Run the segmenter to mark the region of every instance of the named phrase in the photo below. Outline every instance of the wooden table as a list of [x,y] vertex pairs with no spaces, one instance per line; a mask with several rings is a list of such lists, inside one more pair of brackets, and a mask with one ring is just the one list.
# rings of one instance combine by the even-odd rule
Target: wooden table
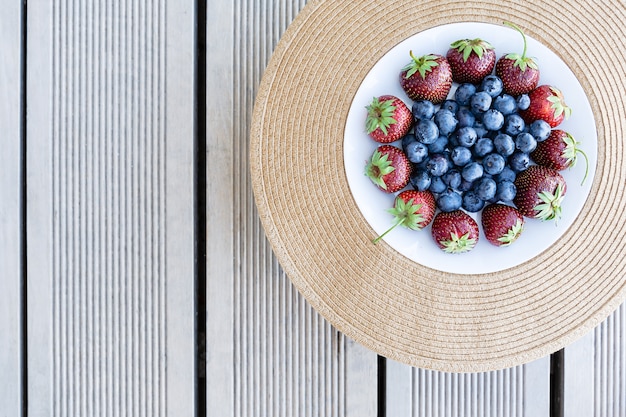
[[626,416],[626,309],[624,305],[592,332],[559,353],[516,368],[480,374],[449,374],[413,368],[381,358],[339,333],[307,304],[292,286],[272,254],[255,211],[248,168],[247,139],[255,93],[269,57],[284,30],[304,5],[304,0],[173,0],[111,0],[107,1],[33,0],[27,2],[3,1],[0,19],[0,128],[2,144],[0,186],[0,295],[0,416],[353,416],[568,416]]

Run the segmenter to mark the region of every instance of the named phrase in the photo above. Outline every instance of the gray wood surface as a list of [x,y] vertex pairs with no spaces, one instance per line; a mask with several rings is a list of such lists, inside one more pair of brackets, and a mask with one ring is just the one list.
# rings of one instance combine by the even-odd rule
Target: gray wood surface
[[193,154],[194,100],[194,2],[134,1],[84,3],[85,1],[29,1],[28,26],[27,220],[28,258],[28,416],[160,416],[195,416],[194,377],[194,198]]
[[22,355],[21,332],[22,239],[21,232],[22,163],[21,106],[21,30],[21,4],[15,1],[4,4],[0,16],[0,98],[0,142],[2,150],[0,154],[0,240],[0,313],[0,346],[2,346],[0,356],[0,416],[19,416],[21,405],[21,367]]

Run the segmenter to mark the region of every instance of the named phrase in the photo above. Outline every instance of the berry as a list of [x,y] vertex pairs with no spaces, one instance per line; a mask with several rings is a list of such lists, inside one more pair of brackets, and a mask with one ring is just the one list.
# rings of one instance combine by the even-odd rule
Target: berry
[[516,136],[515,141],[515,145],[517,150],[524,153],[529,153],[536,149],[537,143],[535,139],[531,134],[526,132],[522,132]]
[[504,133],[499,133],[494,137],[493,141],[496,152],[506,157],[512,155],[515,150],[515,145],[514,141],[511,136]]
[[442,154],[435,154],[431,156],[426,165],[426,168],[430,175],[436,177],[440,177],[448,171],[449,167],[449,163],[447,158]]
[[530,103],[530,98],[527,94],[523,94],[518,96],[516,100],[517,108],[519,110],[525,110],[529,107]]
[[493,140],[487,137],[482,137],[478,139],[473,148],[474,155],[479,158],[483,157],[494,151],[494,145]]
[[510,167],[506,166],[505,166],[503,170],[498,174],[495,177],[495,178],[497,182],[508,181],[513,182],[515,179],[517,174]]
[[427,171],[423,170],[415,170],[410,177],[410,182],[414,189],[419,191],[423,191],[428,190],[431,184],[431,176]]
[[473,127],[475,123],[476,119],[475,115],[466,107],[460,107],[455,114],[458,121],[457,127]]
[[472,159],[472,154],[469,148],[462,146],[457,146],[451,151],[450,156],[453,163],[457,166],[461,167],[467,165]]
[[437,138],[433,143],[427,145],[430,153],[442,153],[446,148],[448,144],[448,137],[442,135]]
[[405,146],[404,150],[409,160],[413,163],[418,164],[422,162],[428,155],[428,150],[427,145],[417,141],[413,141]]
[[408,133],[412,125],[412,117],[410,111],[404,102],[398,98],[390,95],[385,95],[378,97],[374,97],[371,103],[367,106],[366,129],[371,138],[380,143],[390,143],[398,140]]
[[441,104],[440,109],[445,109],[451,111],[452,113],[456,113],[459,108],[459,104],[456,101],[452,100],[446,100]]
[[487,75],[482,81],[480,86],[480,90],[485,92],[494,98],[501,94],[503,90],[503,82],[498,76],[494,75]]
[[530,165],[530,159],[529,154],[516,150],[509,158],[508,160],[510,168],[515,172],[519,173],[527,169]]
[[458,193],[450,188],[441,193],[437,199],[437,207],[443,212],[449,212],[457,210],[461,207],[462,203],[462,196]]
[[435,112],[435,107],[433,103],[427,100],[418,100],[413,102],[412,107],[412,113],[415,121],[420,120],[430,120],[433,116]]
[[431,120],[419,120],[415,127],[415,135],[418,141],[422,143],[427,145],[433,143],[439,136],[439,129],[435,123]]
[[483,209],[485,202],[477,196],[475,192],[471,190],[465,192],[463,196],[462,208],[470,213],[474,213],[478,212]]
[[513,96],[506,94],[502,94],[494,99],[492,103],[492,107],[497,110],[505,116],[513,113],[517,111],[517,104],[516,100]]
[[464,146],[469,148],[475,144],[478,138],[475,129],[471,127],[466,126],[458,129],[456,133],[456,138],[459,145]]
[[500,130],[504,124],[504,115],[499,111],[495,109],[488,109],[483,115],[482,120],[483,124],[487,130],[496,131]]
[[534,59],[526,56],[527,43],[526,38],[522,30],[517,26],[509,22],[505,22],[506,25],[516,30],[522,35],[523,41],[523,50],[521,55],[516,53],[510,53],[497,60],[495,71],[496,75],[500,77],[503,83],[503,88],[504,92],[510,95],[515,96],[528,93],[536,87],[538,83],[540,74],[538,67]]
[[476,91],[476,85],[469,83],[463,83],[458,86],[454,94],[454,97],[457,103],[461,106],[468,106],[470,102],[470,98]]
[[432,236],[438,247],[448,253],[464,253],[472,250],[476,245],[479,239],[479,232],[478,225],[474,219],[462,210],[456,210],[449,212],[441,212],[436,215],[433,221],[431,229]]
[[516,189],[515,185],[512,181],[506,180],[502,180],[504,181],[497,182],[496,198],[498,201],[511,202],[515,197],[516,193]]
[[410,54],[412,61],[402,69],[399,77],[401,86],[410,99],[415,100],[430,100],[433,104],[440,104],[445,100],[452,86],[452,73],[448,62],[445,57],[435,54],[429,54],[416,58],[411,51]]
[[438,127],[441,135],[448,135],[456,129],[458,122],[453,113],[448,110],[444,109],[439,109],[434,116],[434,121]]
[[476,115],[480,115],[487,111],[491,107],[492,98],[489,94],[483,91],[480,91],[471,96],[470,101],[470,110]]
[[480,179],[475,185],[474,190],[478,198],[482,199],[483,201],[487,201],[492,199],[496,196],[497,187],[496,182],[492,178],[484,177]]
[[462,182],[462,177],[459,171],[455,169],[451,169],[442,176],[442,179],[446,185],[450,188],[457,190],[460,186]]
[[461,173],[462,177],[467,181],[472,182],[482,177],[484,173],[484,170],[482,164],[478,162],[471,162],[464,166]]
[[532,165],[522,172],[518,174],[514,183],[517,189],[517,193],[513,201],[520,212],[523,216],[543,220],[559,220],[562,211],[561,206],[566,193],[567,187],[565,180],[556,170],[539,165]]
[[396,197],[393,208],[389,209],[388,212],[393,215],[395,220],[393,225],[385,232],[372,241],[377,244],[381,239],[398,226],[402,226],[412,230],[420,230],[430,224],[434,217],[435,213],[435,203],[434,196],[428,191],[423,191],[407,190],[402,192]]
[[374,152],[370,160],[366,163],[365,173],[378,188],[388,193],[393,193],[405,187],[409,182],[412,169],[412,165],[403,151],[395,146],[389,145],[380,145]]
[[555,87],[547,85],[541,85],[529,93],[530,103],[529,107],[525,110],[520,110],[520,115],[526,123],[531,123],[537,120],[544,120],[553,128],[561,124],[563,120],[570,117],[571,113],[571,108],[566,105],[562,92]]
[[523,132],[525,128],[525,123],[521,116],[517,114],[511,114],[507,116],[506,115],[503,127],[503,132],[513,137],[517,136],[518,134]]
[[532,122],[529,127],[529,133],[534,137],[537,142],[541,142],[545,140],[549,137],[551,132],[551,128],[549,124],[544,120],[539,119]]
[[483,210],[481,217],[481,222],[485,236],[488,242],[496,246],[508,246],[518,239],[522,232],[524,227],[524,219],[520,212],[514,207],[508,205],[496,203],[486,206]]
[[432,176],[431,179],[431,183],[429,189],[432,193],[439,194],[443,192],[447,189],[447,186],[443,180],[442,177],[438,176]]
[[483,158],[482,162],[484,170],[487,174],[494,175],[500,174],[503,170],[506,164],[505,158],[501,155],[497,153],[490,153]]
[[531,153],[531,157],[536,163],[553,169],[559,171],[575,166],[579,154],[583,155],[586,164],[585,169],[585,173],[582,182],[584,183],[588,173],[589,164],[587,155],[579,148],[580,142],[576,141],[572,135],[560,129],[554,129],[545,141],[538,143],[537,148]]
[[486,76],[491,73],[494,67],[496,58],[494,49],[492,45],[485,41],[480,39],[462,39],[452,43],[446,55],[448,61],[452,70],[453,80],[459,83],[477,83]]

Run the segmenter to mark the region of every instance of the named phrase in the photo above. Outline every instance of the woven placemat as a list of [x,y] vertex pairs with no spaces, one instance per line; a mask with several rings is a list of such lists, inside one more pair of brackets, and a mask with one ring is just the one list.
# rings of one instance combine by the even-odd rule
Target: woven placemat
[[[251,132],[250,155],[251,175],[256,203],[267,236],[282,267],[303,296],[324,317],[346,335],[383,356],[415,366],[443,371],[470,372],[500,369],[529,362],[564,347],[595,327],[626,299],[625,223],[621,219],[624,208],[624,142],[626,138],[626,66],[621,56],[626,47],[626,11],[621,0],[607,0],[600,4],[566,0],[558,2],[485,0],[357,1],[313,1],[307,4],[282,37],[265,72],[256,101]],[[350,192],[344,169],[343,140],[346,118],[356,90],[372,66],[397,43],[421,31],[445,23],[470,21],[500,24],[506,20],[516,22],[530,36],[549,47],[573,70],[587,95],[597,124],[598,154],[594,183],[582,212],[557,244],[521,266],[498,273],[467,275],[452,274],[426,268],[402,256],[386,244],[372,245],[373,230],[362,216]]]

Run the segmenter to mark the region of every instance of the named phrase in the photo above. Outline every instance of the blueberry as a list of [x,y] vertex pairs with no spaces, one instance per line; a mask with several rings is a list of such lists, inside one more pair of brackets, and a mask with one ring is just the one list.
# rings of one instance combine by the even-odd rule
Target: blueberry
[[418,141],[414,134],[410,133],[408,134],[406,134],[401,140],[401,144],[402,148],[406,153],[406,146],[412,142]]
[[501,201],[508,202],[512,201],[516,195],[516,188],[515,184],[511,181],[501,181],[497,183],[496,198]]
[[517,104],[515,99],[513,96],[506,94],[502,94],[494,99],[492,103],[492,107],[497,110],[501,112],[504,116],[514,113],[517,109]]
[[481,91],[488,93],[492,98],[496,97],[502,93],[503,87],[503,82],[498,76],[494,75],[487,75],[482,81],[480,87]]
[[459,105],[456,101],[452,100],[445,100],[441,105],[441,109],[445,109],[450,111],[455,114],[459,107]]
[[478,139],[473,148],[474,154],[477,157],[481,158],[490,153],[494,151],[494,145],[492,139],[487,137],[483,137]]
[[450,212],[456,210],[460,208],[462,204],[462,198],[460,194],[450,188],[441,193],[437,200],[437,205],[441,211],[446,212]]
[[470,101],[470,110],[476,115],[482,114],[488,110],[491,106],[492,98],[487,92],[482,91],[478,92],[471,96]]
[[475,124],[476,118],[474,114],[466,107],[460,107],[456,112],[456,118],[458,121],[457,127],[467,127],[467,126],[471,127]]
[[470,97],[476,92],[476,87],[474,84],[466,83],[461,83],[457,88],[454,94],[454,98],[460,106],[468,106],[470,101]]
[[410,178],[410,182],[414,189],[421,191],[424,191],[430,188],[431,182],[431,178],[428,172],[424,170],[417,170],[413,172]]
[[464,193],[462,200],[462,207],[467,211],[473,213],[479,212],[484,206],[484,200],[480,199],[475,192],[470,190]]
[[432,193],[438,194],[443,192],[448,188],[441,177],[431,177],[431,183],[429,189]]
[[415,135],[418,141],[424,144],[430,144],[434,142],[439,136],[439,129],[435,123],[431,120],[419,120],[415,128]]
[[453,113],[448,110],[444,109],[439,109],[434,116],[434,121],[438,127],[440,135],[448,135],[453,132],[456,128],[458,122]]
[[461,185],[462,179],[461,175],[459,171],[455,169],[451,169],[442,176],[442,178],[445,184],[450,188],[454,189],[458,189]]
[[490,200],[494,198],[496,194],[497,188],[496,182],[491,178],[481,178],[475,185],[473,189],[478,197],[484,201]]
[[503,170],[498,174],[495,176],[496,182],[508,181],[513,182],[516,178],[516,174],[510,167],[506,166],[505,166]]
[[486,173],[490,175],[496,175],[502,172],[506,164],[505,158],[501,155],[497,153],[491,153],[484,157],[482,161],[483,166]]
[[527,94],[523,94],[519,96],[518,96],[516,100],[517,108],[519,110],[527,110],[530,105],[530,99],[528,95]]
[[418,100],[413,103],[412,108],[412,113],[415,120],[430,120],[433,116],[435,112],[435,107],[433,103],[427,100]]
[[484,126],[487,130],[496,131],[502,128],[504,124],[504,118],[503,114],[499,111],[495,109],[489,109],[483,114],[482,121]]
[[524,132],[517,135],[515,139],[515,145],[518,150],[524,153],[529,153],[533,151],[537,147],[537,142],[533,136],[529,133]]
[[483,122],[479,120],[476,120],[473,126],[476,132],[478,138],[481,138],[487,135],[488,131],[485,127]]
[[450,156],[453,163],[457,166],[463,166],[469,163],[472,159],[472,154],[469,148],[462,146],[457,146],[451,151]]
[[525,127],[525,123],[521,117],[517,114],[511,114],[506,116],[503,128],[504,132],[509,135],[513,137],[523,132]]
[[468,191],[472,189],[473,187],[473,183],[472,181],[468,181],[464,179],[462,179],[462,181],[459,187],[458,186],[458,191],[459,191],[463,193]]
[[414,141],[407,145],[405,152],[409,160],[414,163],[418,164],[424,160],[428,155],[428,147],[424,144],[418,141]]
[[514,141],[511,136],[503,133],[499,133],[494,137],[493,142],[496,152],[506,157],[512,155],[515,150],[515,145]]
[[484,170],[482,164],[478,162],[471,162],[464,166],[462,172],[462,177],[467,181],[472,182],[482,177],[484,173]]
[[459,145],[467,147],[471,147],[476,143],[477,139],[477,135],[475,130],[473,127],[465,126],[467,127],[462,127],[457,130],[456,134],[456,138],[458,141]]
[[509,165],[512,170],[518,173],[527,169],[530,164],[530,160],[529,155],[520,151],[515,151],[509,158]]
[[437,177],[441,176],[448,171],[449,167],[448,159],[442,154],[435,154],[431,155],[426,167],[431,176]]
[[445,149],[448,144],[448,137],[444,136],[440,136],[432,143],[427,145],[430,153],[442,153]]
[[545,140],[550,136],[551,132],[551,126],[545,121],[541,119],[534,121],[530,124],[529,129],[529,133],[534,137],[537,142],[541,142]]

